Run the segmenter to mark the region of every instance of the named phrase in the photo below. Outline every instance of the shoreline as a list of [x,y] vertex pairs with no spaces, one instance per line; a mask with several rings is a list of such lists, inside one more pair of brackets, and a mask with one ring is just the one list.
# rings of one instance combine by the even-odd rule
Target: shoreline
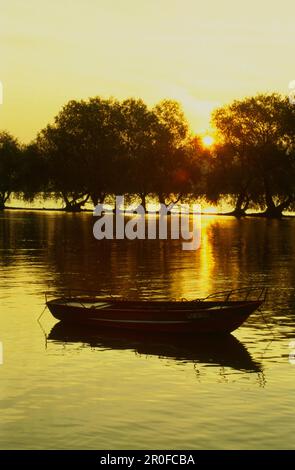
[[[36,212],[62,212],[66,214],[93,213],[93,209],[82,209],[78,211],[68,211],[63,208],[39,208],[17,207],[11,206],[3,208],[5,209],[0,210],[0,214],[6,211],[13,211]],[[294,218],[295,214],[284,214],[280,217],[272,217],[268,216],[261,212],[255,213],[247,213],[240,217],[238,217],[232,212],[201,212],[198,214],[208,216],[218,216],[233,217],[237,219],[243,219],[249,217],[255,217],[269,219],[280,220],[286,218]],[[124,211],[124,214],[129,215],[135,214],[130,211]],[[189,211],[189,215],[193,215],[193,213]],[[150,213],[151,214],[158,214],[158,212]],[[112,213],[112,211],[108,211],[107,213]]]

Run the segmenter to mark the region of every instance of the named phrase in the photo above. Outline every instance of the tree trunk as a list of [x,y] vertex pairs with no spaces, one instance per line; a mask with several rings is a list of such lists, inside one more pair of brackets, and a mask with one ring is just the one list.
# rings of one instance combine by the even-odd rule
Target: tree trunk
[[289,196],[287,199],[278,205],[278,209],[282,211],[282,212],[288,208],[293,201],[293,198]]
[[106,196],[106,194],[104,193],[91,193],[90,196],[92,202],[94,206],[94,207],[98,205],[98,203],[103,204],[104,200]]
[[163,193],[158,193],[158,199],[160,204],[162,204],[166,205],[165,201],[165,197]]
[[276,207],[274,203],[272,207],[267,207],[266,211],[264,213],[265,216],[272,218],[281,218],[283,214],[282,214],[284,210],[286,210],[293,200],[290,196],[277,206]]
[[0,210],[4,210],[5,208],[5,204],[9,198],[11,194],[9,191],[3,191],[5,192],[0,192]]
[[272,217],[270,216],[276,216],[276,209],[275,204],[272,197],[270,190],[269,183],[266,178],[264,179],[265,197],[266,208],[265,215]]
[[247,196],[246,195],[245,202],[244,206],[242,210],[244,211],[245,214],[249,206],[250,202],[250,198]]
[[233,215],[238,218],[242,217],[246,215],[246,211],[248,208],[250,201],[250,200],[247,194],[244,191],[239,194],[237,199],[236,201],[235,208],[231,213],[231,215]]
[[[77,195],[72,198],[72,200],[70,200],[66,192],[61,192],[62,196],[65,202],[65,211],[68,212],[77,212],[81,211],[81,207],[87,202],[90,196],[89,195]],[[78,200],[82,197],[84,197],[85,198],[80,201]]]
[[275,204],[272,197],[268,180],[265,177],[264,181],[265,193],[265,197],[266,209],[264,213],[265,216],[272,218],[280,218],[282,215],[282,211],[276,208]]
[[270,190],[268,181],[265,178],[264,182],[265,190],[265,197],[266,207],[267,205],[265,212],[263,213],[266,217],[273,218],[281,218],[282,216],[282,212],[286,209],[287,209],[293,200],[289,195],[283,202],[281,202],[277,207],[275,204],[272,197]]
[[176,198],[176,199],[171,201],[167,203],[166,200],[166,199],[163,193],[159,193],[158,196],[159,203],[165,205],[168,210],[167,215],[170,215],[173,208],[181,199],[183,197],[183,193],[179,193]]
[[141,200],[141,204],[145,211],[146,213],[146,193],[142,193],[140,194]]
[[232,215],[238,218],[243,217],[246,215],[246,211],[248,208],[250,203],[250,199],[246,192],[244,191],[242,191],[238,196],[236,202],[234,210],[231,213],[230,211],[230,215]]

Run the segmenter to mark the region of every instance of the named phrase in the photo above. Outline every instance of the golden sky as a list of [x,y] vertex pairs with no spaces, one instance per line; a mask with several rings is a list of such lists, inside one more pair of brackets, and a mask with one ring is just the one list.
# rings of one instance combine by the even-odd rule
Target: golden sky
[[4,100],[0,108],[0,129],[9,130],[26,143],[56,115],[62,105],[70,99],[79,99],[97,95],[105,97],[114,96],[120,99],[131,96],[143,98],[150,106],[164,98],[172,98],[181,102],[194,132],[204,132],[208,127],[210,112],[214,107],[260,91],[278,91],[288,94],[288,83],[295,78],[294,55],[295,44],[294,27],[295,4],[293,0],[246,0],[95,0],[0,0],[0,79],[3,83]]

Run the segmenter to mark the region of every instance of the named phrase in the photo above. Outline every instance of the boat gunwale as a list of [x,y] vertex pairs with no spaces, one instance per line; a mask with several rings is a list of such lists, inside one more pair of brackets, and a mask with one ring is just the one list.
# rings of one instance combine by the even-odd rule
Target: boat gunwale
[[[227,305],[233,305],[248,303],[255,303],[260,302],[261,304],[266,301],[268,290],[268,288],[264,286],[259,286],[255,287],[252,287],[233,289],[225,291],[219,291],[202,298],[188,299],[184,298],[178,299],[173,298],[167,299],[155,299],[151,300],[145,299],[130,299],[120,296],[115,296],[111,294],[101,298],[101,294],[79,289],[69,289],[68,294],[48,301],[49,292],[45,292],[45,300],[46,305],[56,303],[62,304],[66,302],[103,303],[108,303],[112,305],[127,304],[138,304],[146,306],[150,305],[155,306],[160,304],[166,307],[169,305],[173,306],[178,305],[186,306],[188,305],[208,305],[209,303]],[[243,299],[231,300],[230,299],[237,294],[246,296]],[[72,291],[80,292],[82,295],[71,295]],[[248,297],[255,292],[257,292],[255,298],[250,298]]]
[[[158,310],[170,309],[175,313],[179,311],[196,312],[196,310],[205,311],[203,310],[214,312],[221,310],[229,310],[257,304],[259,307],[263,302],[263,300],[246,300],[224,301],[208,301],[204,300],[198,301],[139,301],[129,300],[99,299],[80,297],[82,298],[58,298],[46,302],[46,306],[55,305],[61,307],[72,309],[81,309],[97,311],[115,311],[126,312],[132,310],[137,310],[141,309],[146,311],[151,310],[157,311]],[[94,302],[101,304],[107,304],[98,306],[93,305]]]

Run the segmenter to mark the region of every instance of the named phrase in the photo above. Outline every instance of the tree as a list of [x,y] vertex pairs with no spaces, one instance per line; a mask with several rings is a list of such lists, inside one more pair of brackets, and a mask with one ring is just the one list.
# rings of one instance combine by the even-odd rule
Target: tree
[[215,193],[215,197],[226,195],[236,198],[235,215],[242,215],[251,202],[266,208],[265,215],[272,217],[280,217],[283,210],[287,209],[294,199],[294,164],[290,147],[290,128],[295,127],[290,123],[290,119],[294,124],[294,113],[287,97],[274,93],[272,94],[260,94],[254,97],[234,102],[230,105],[216,110],[213,114],[213,122],[218,131],[220,143],[216,150],[212,164],[210,182],[216,185],[214,189],[209,189],[209,193]]
[[20,146],[18,142],[11,134],[2,131],[0,134],[0,210],[3,210],[5,208],[5,204],[9,198],[12,192],[19,190],[19,173],[20,151]]
[[121,184],[116,186],[124,193],[132,193],[140,196],[143,207],[146,208],[146,197],[151,193],[153,188],[152,183],[158,170],[158,166],[156,158],[155,145],[157,134],[158,119],[154,112],[150,111],[145,103],[140,99],[134,99],[130,98],[122,102],[121,107],[122,121],[123,125],[121,134],[122,150],[122,159],[125,163],[125,172],[120,174],[121,180]]
[[123,122],[121,106],[117,100],[111,99],[106,100],[96,97],[89,100],[87,104],[86,113],[86,121],[83,125],[85,142],[84,153],[86,169],[86,185],[87,191],[94,205],[100,202],[102,203],[108,193],[120,191],[120,188],[124,171],[124,151],[122,143],[122,130]]
[[241,158],[238,150],[232,145],[228,143],[218,143],[211,149],[210,156],[208,160],[208,168],[206,182],[206,188],[205,193],[208,201],[215,204],[224,199],[234,205],[234,209],[231,214],[239,217],[243,216],[251,203],[263,202],[263,198],[259,197],[260,193],[256,194],[255,189],[259,188],[258,181],[248,162],[248,158]]
[[24,200],[33,201],[37,194],[48,195],[50,190],[49,183],[50,183],[49,178],[47,162],[40,152],[36,141],[22,147],[20,162],[19,179],[19,185],[18,192]]
[[157,129],[155,139],[154,152],[156,156],[156,170],[153,176],[153,191],[158,197],[160,203],[168,205],[178,202],[185,193],[189,191],[191,184],[191,173],[192,168],[190,165],[192,146],[192,140],[189,131],[189,127],[182,110],[178,102],[171,100],[164,100],[155,106],[153,111],[157,119]]
[[189,139],[187,146],[187,163],[188,171],[190,178],[190,183],[189,192],[187,196],[189,199],[202,198],[208,193],[207,188],[209,171],[212,160],[211,150],[203,145],[201,138],[197,135]]
[[165,100],[150,110],[142,100],[129,98],[120,103],[113,99],[105,100],[98,97],[83,101],[70,101],[56,117],[53,124],[48,126],[38,135],[37,142],[38,151],[46,162],[49,178],[49,189],[62,196],[67,211],[80,210],[82,205],[91,198],[94,205],[103,201],[107,194],[139,195],[143,206],[146,207],[146,198],[149,194],[156,193],[162,202],[175,195],[177,199],[186,191],[190,183],[190,178],[188,164],[192,147],[189,141],[188,125],[179,104],[173,101]]
[[104,200],[105,195],[113,181],[114,163],[120,150],[120,112],[118,102],[112,99],[106,100],[97,97],[86,101],[70,101],[61,111],[55,119],[54,124],[49,126],[40,133],[37,140],[39,148],[47,160],[52,189],[61,195],[65,202],[65,208],[69,211],[76,211],[91,198],[94,205]]

